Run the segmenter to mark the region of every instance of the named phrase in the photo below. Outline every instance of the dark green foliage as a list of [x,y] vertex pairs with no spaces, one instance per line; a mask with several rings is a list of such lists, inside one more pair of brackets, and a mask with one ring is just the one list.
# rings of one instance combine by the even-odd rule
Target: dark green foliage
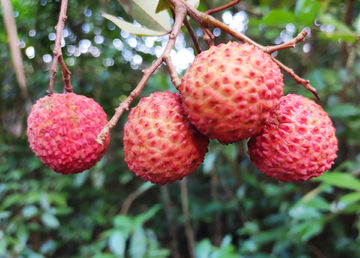
[[[305,27],[311,27],[311,36],[291,50],[282,50],[276,57],[290,67],[300,76],[310,80],[322,98],[319,102],[332,118],[339,141],[338,157],[331,171],[310,182],[298,183],[281,183],[264,175],[254,167],[246,153],[246,141],[224,146],[212,140],[204,164],[188,178],[190,222],[194,230],[197,243],[195,253],[197,258],[224,258],[247,257],[251,258],[306,257],[360,257],[360,178],[360,44],[360,3],[356,1],[317,1],[313,0],[289,1],[244,1],[237,6],[245,8],[248,20],[246,34],[261,44],[266,45],[278,43],[287,36],[294,37]],[[111,133],[111,143],[103,159],[93,169],[77,175],[59,175],[43,165],[30,149],[26,135],[26,113],[13,68],[5,30],[0,30],[1,85],[0,125],[0,257],[92,257],[96,258],[129,257],[138,258],[189,257],[179,184],[175,183],[165,187],[145,183],[126,168],[122,147],[122,127],[127,117],[126,112]],[[118,104],[135,88],[142,75],[140,68],[147,68],[156,57],[133,49],[115,26],[100,16],[101,11],[128,18],[117,1],[70,1],[66,26],[72,34],[65,38],[66,45],[62,50],[70,71],[74,92],[94,98],[111,118]],[[20,40],[26,45],[22,49],[28,89],[32,103],[45,94],[48,86],[50,64],[43,61],[44,54],[52,55],[53,41],[49,40],[49,34],[54,32],[61,1],[41,0],[12,1]],[[176,90],[171,84],[166,68],[162,66],[150,79],[141,95],[146,96],[155,91]],[[79,46],[79,41],[86,39],[102,53],[97,57],[87,52],[75,57],[68,45]],[[284,73],[285,92],[301,94],[310,98],[314,97]],[[135,71],[125,59],[125,52],[143,57],[143,63]],[[198,9],[203,10],[220,6],[224,1],[203,1]],[[59,67],[54,86],[56,92],[62,92],[63,83]],[[216,39],[216,43],[234,40],[222,33]],[[36,52],[33,59],[27,58],[26,49],[32,46]],[[115,46],[114,39],[120,39],[125,50],[120,51]],[[191,40],[186,36],[186,47],[193,47]],[[243,9],[231,8],[233,16]],[[36,30],[36,36],[30,36],[30,30]],[[153,47],[161,46],[161,41],[156,41]],[[146,39],[135,38],[139,44]],[[222,12],[214,16],[221,20]],[[4,29],[3,18],[1,14],[0,23]],[[349,11],[345,5],[353,3]]]

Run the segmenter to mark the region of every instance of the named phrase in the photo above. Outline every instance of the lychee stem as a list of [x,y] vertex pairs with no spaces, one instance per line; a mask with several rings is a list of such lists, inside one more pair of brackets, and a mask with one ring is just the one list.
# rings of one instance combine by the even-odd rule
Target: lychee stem
[[200,44],[190,24],[188,20],[186,19],[184,19],[184,24],[186,27],[188,31],[190,36],[192,39],[194,43],[195,48],[197,52],[197,54],[201,53],[202,49],[201,50]]
[[211,14],[219,12],[224,10],[235,5],[241,1],[242,0],[235,0],[231,2],[220,7],[212,9],[206,11],[205,14],[211,15]]
[[288,48],[295,48],[296,44],[300,42],[305,40],[305,37],[308,33],[304,28],[296,37],[289,41],[279,45],[273,46],[266,46],[264,52],[271,54],[272,53],[276,51]]
[[307,80],[303,79],[296,74],[292,69],[286,66],[278,60],[273,57],[271,57],[274,62],[282,69],[287,72],[290,76],[292,76],[297,83],[302,85],[308,90],[312,92],[313,94],[317,99],[318,100],[320,100],[320,97],[315,88],[314,88],[309,84],[309,80]]
[[[181,29],[183,22],[187,28],[196,46],[197,52],[201,51],[199,44],[186,17],[187,14],[197,23],[204,33],[203,39],[208,46],[212,46],[214,43],[214,36],[208,28],[219,28],[240,41],[250,44],[269,54],[275,51],[295,46],[296,43],[303,41],[307,33],[305,29],[295,38],[286,43],[276,46],[263,46],[257,43],[243,34],[234,30],[225,24],[208,14],[223,10],[240,2],[236,0],[227,5],[211,10],[206,13],[202,13],[183,0],[167,0],[174,6],[174,25],[169,37],[169,40],[163,54],[147,69],[143,70],[143,76],[139,83],[127,98],[115,110],[115,114],[105,127],[102,130],[97,137],[96,141],[101,145],[108,135],[110,130],[115,126],[123,112],[128,109],[133,100],[139,95],[149,78],[161,64],[163,62],[165,62],[168,68],[171,80],[176,88],[180,87],[181,81],[172,63],[170,56],[170,52]],[[297,84],[301,84],[307,89],[313,93],[315,97],[319,100],[319,96],[315,88],[311,87],[308,80],[303,79],[297,75],[295,73],[292,69],[286,66],[273,57],[270,58],[282,69],[295,79]],[[52,93],[52,82],[50,82],[51,88]],[[55,66],[55,73],[56,71],[56,64]]]
[[175,44],[176,39],[181,29],[184,20],[186,16],[186,9],[184,5],[178,4],[179,5],[174,5],[175,9],[176,18],[171,32],[169,36],[169,40],[163,53],[148,69],[143,70],[143,76],[139,83],[136,87],[126,99],[115,109],[115,113],[111,119],[98,135],[96,139],[97,142],[102,145],[104,141],[109,134],[110,130],[116,125],[120,117],[124,111],[129,109],[129,107],[132,102],[140,93],[144,87],[149,78],[162,63],[164,61],[167,65],[170,75],[170,77],[175,86],[179,86],[181,82],[179,77],[175,70],[171,61],[170,54],[171,50]]
[[55,75],[57,71],[57,62],[59,62],[62,70],[63,75],[63,79],[65,83],[64,90],[64,92],[72,92],[72,87],[70,83],[70,72],[67,68],[62,56],[61,45],[62,33],[64,25],[65,22],[67,18],[66,14],[68,2],[67,0],[62,0],[61,5],[61,7],[59,17],[57,25],[55,27],[56,33],[56,37],[55,44],[53,52],[54,56],[52,65],[51,70],[49,86],[49,88],[47,91],[48,96],[53,94],[53,86]]

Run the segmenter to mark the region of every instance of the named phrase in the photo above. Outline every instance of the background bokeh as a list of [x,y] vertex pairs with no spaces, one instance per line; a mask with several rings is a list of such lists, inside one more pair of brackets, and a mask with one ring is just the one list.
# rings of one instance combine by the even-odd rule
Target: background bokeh
[[[32,152],[27,141],[25,100],[16,79],[1,9],[0,26],[0,68],[0,257],[94,257],[98,258],[129,257],[133,258],[190,257],[182,205],[188,203],[191,229],[195,240],[195,254],[196,258],[340,257],[360,257],[360,100],[360,2],[353,0],[298,0],[244,0],[235,6],[214,16],[263,45],[279,44],[295,37],[304,27],[310,32],[305,41],[294,48],[275,53],[278,59],[293,69],[299,75],[310,80],[312,86],[316,88],[322,100],[318,102],[329,114],[334,124],[339,142],[338,156],[332,169],[319,178],[304,183],[281,183],[264,175],[250,162],[245,141],[225,146],[212,140],[203,164],[187,178],[182,191],[179,182],[164,186],[153,185],[135,177],[124,161],[122,141],[123,133],[122,128],[129,113],[124,113],[118,124],[111,132],[111,143],[104,157],[94,168],[77,175],[59,175],[43,165]],[[149,66],[162,52],[169,37],[137,37],[123,31],[101,16],[100,12],[106,12],[133,22],[116,0],[84,1],[70,0],[62,43],[64,59],[71,73],[71,81],[75,92],[93,98],[101,104],[110,119],[119,103],[125,99],[136,86],[142,75],[141,70]],[[55,36],[55,30],[60,8],[60,1],[48,0],[12,0],[29,96],[32,103],[45,95],[48,88]],[[171,54],[177,71],[182,74],[195,57],[192,41],[184,29]],[[143,97],[155,91],[176,90],[170,81],[166,67],[161,66],[151,77],[139,97],[134,101],[133,106]],[[313,99],[312,95],[296,83],[289,75],[284,73],[285,93],[296,93]],[[225,2],[218,0],[201,1],[200,11],[221,6]],[[216,44],[234,39],[215,28]],[[63,83],[59,67],[54,86],[56,92],[62,92]],[[191,22],[204,50],[201,31]]]

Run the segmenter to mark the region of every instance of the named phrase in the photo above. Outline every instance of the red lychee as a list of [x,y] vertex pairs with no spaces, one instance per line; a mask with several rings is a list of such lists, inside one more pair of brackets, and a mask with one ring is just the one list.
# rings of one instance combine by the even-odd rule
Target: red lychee
[[208,149],[209,139],[200,133],[193,127],[184,114],[179,95],[169,92],[155,92],[148,97],[142,98],[137,106],[131,110],[124,128],[124,147],[125,159],[130,170],[143,179],[158,184],[171,183],[184,177],[194,171],[203,160]]
[[338,148],[338,141],[335,135],[335,129],[327,113],[317,104],[312,100],[294,94],[290,94],[280,99],[280,105],[276,108],[272,122],[264,127],[258,135],[252,137],[248,143],[248,152],[251,160],[259,170],[271,177],[275,178],[281,181],[304,181],[322,175],[323,172],[329,170],[334,162]]
[[30,147],[43,163],[58,173],[66,174],[73,173],[79,173],[94,166],[102,157],[109,144],[110,137],[107,137],[103,145],[98,144],[95,140],[98,134],[107,122],[107,116],[100,105],[92,99],[84,96],[71,93],[55,94],[41,98],[33,106],[27,121],[28,126],[27,133]]
[[259,132],[264,125],[270,122],[273,109],[279,104],[279,99],[283,94],[283,76],[277,64],[273,62],[270,55],[251,45],[234,42],[210,47],[210,49],[199,54],[184,75],[180,88],[183,108],[191,123],[202,133],[212,139],[216,139],[225,144],[245,139]]

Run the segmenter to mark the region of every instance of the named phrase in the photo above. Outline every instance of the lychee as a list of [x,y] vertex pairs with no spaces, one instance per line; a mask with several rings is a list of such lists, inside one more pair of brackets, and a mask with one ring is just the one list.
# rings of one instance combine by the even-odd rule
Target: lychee
[[272,121],[262,129],[260,133],[252,137],[248,143],[248,152],[251,160],[259,170],[271,177],[275,178],[281,181],[304,181],[322,175],[323,172],[329,170],[334,162],[338,148],[338,141],[335,135],[335,129],[327,113],[317,104],[312,100],[294,94],[290,94],[280,99],[280,105],[275,110],[274,116]]
[[243,140],[259,132],[264,125],[270,122],[271,112],[279,104],[279,99],[283,94],[283,76],[277,64],[273,62],[270,55],[251,45],[234,42],[210,47],[210,49],[199,54],[184,75],[180,88],[183,108],[191,123],[202,133],[212,139],[216,139],[225,144]]
[[123,140],[124,144],[125,161],[127,162],[129,169],[144,180],[159,184],[171,183],[193,172],[203,160],[210,140],[195,129],[184,114],[179,95],[169,92],[155,92],[148,97],[142,98],[136,107],[132,108],[127,121],[124,127],[124,136]]
[[107,122],[107,115],[99,104],[90,98],[72,93],[66,93],[64,94],[54,94],[41,98],[33,106],[27,121],[28,126],[27,133],[30,147],[43,163],[58,173],[66,174],[73,173],[79,173],[94,166],[102,157],[109,144],[110,137],[107,137],[103,145],[98,144],[95,140],[103,127]]

